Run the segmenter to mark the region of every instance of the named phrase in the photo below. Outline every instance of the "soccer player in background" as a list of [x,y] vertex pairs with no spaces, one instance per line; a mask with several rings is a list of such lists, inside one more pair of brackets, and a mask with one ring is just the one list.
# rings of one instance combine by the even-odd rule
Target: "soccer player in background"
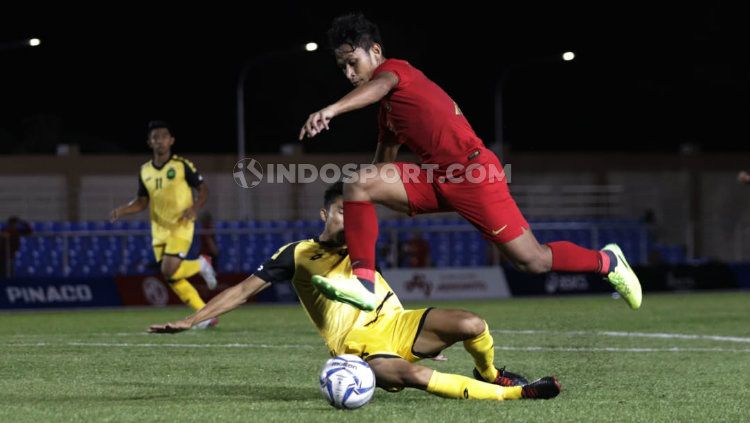
[[[328,32],[330,46],[334,51],[337,64],[355,88],[336,102],[310,115],[300,131],[299,138],[312,137],[329,128],[330,120],[337,116],[380,101],[378,142],[374,162],[377,172],[364,168],[344,187],[345,233],[354,269],[354,280],[342,281],[320,276],[313,281],[330,297],[367,309],[374,304],[373,289],[378,223],[374,205],[379,204],[410,215],[454,210],[479,229],[519,270],[536,274],[548,272],[594,272],[605,276],[633,310],[640,307],[642,298],[640,282],[617,245],[609,244],[599,251],[587,249],[565,240],[540,245],[510,194],[499,159],[476,135],[459,107],[442,89],[406,61],[385,58],[378,28],[361,14],[348,14],[336,18]],[[420,157],[423,166],[395,161],[400,145],[405,144]],[[476,181],[467,170],[473,168],[488,176]],[[489,175],[501,175],[493,180]]]
[[[125,205],[118,207],[111,212],[111,221],[113,222],[124,216],[137,213],[149,206],[153,249],[156,262],[160,263],[162,275],[167,279],[171,288],[182,301],[194,310],[199,310],[206,305],[196,290],[187,279],[199,272],[211,290],[218,285],[213,267],[205,255],[191,261],[186,259],[193,239],[194,223],[198,212],[208,198],[208,189],[193,163],[171,152],[171,148],[175,141],[172,130],[168,123],[161,121],[150,121],[147,127],[147,143],[153,151],[153,158],[141,166],[138,181],[137,197]],[[218,321],[205,321],[201,327],[214,326]],[[198,191],[197,199],[193,201],[193,188]]]
[[[545,377],[529,384],[522,376],[494,367],[494,343],[486,322],[480,317],[468,311],[432,308],[416,310],[404,310],[398,298],[380,274],[375,271],[373,279],[378,306],[373,311],[365,312],[346,304],[326,298],[312,283],[313,275],[324,274],[331,277],[352,278],[352,267],[344,239],[343,184],[339,182],[326,189],[320,217],[326,223],[322,233],[317,238],[298,241],[283,246],[252,275],[239,284],[224,291],[212,299],[203,309],[180,321],[149,326],[152,333],[173,333],[189,329],[196,323],[217,317],[236,308],[272,283],[291,281],[303,307],[324,340],[331,355],[355,354],[367,361],[375,374],[378,386],[393,393],[407,387],[420,389],[436,395],[451,398],[495,400],[553,398],[560,393],[560,383],[553,377]],[[439,356],[441,351],[460,341],[474,360],[473,379],[460,375],[443,373],[413,363],[421,359]]]

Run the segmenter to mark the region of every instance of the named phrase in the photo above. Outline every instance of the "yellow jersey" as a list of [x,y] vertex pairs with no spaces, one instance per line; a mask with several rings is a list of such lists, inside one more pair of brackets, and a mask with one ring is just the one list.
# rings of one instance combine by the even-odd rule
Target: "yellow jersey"
[[188,240],[192,240],[194,221],[179,221],[185,210],[193,205],[193,195],[192,188],[197,188],[203,182],[203,178],[198,172],[193,163],[177,155],[173,155],[161,166],[157,167],[152,160],[142,165],[140,171],[138,197],[149,197],[149,205],[152,235],[155,239],[165,239],[171,236],[189,235]]
[[379,272],[376,272],[375,285],[378,307],[373,311],[365,312],[346,304],[330,300],[324,296],[311,284],[312,275],[347,278],[353,277],[350,258],[345,245],[327,242],[322,242],[315,238],[291,243],[283,246],[268,260],[259,267],[254,275],[267,282],[291,281],[294,288],[307,314],[320,333],[331,353],[343,350],[343,342],[350,331],[376,321],[380,315],[403,310],[402,304]]

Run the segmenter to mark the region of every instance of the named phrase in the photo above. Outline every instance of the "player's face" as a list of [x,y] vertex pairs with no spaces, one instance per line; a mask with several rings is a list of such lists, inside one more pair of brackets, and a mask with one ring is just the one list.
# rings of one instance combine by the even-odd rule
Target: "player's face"
[[347,43],[335,49],[335,55],[337,64],[347,78],[354,86],[358,86],[367,82],[371,79],[374,71],[382,61],[382,53],[379,44],[374,44],[368,51],[360,47],[353,47]]
[[327,233],[331,240],[342,244],[345,242],[344,235],[344,225],[343,202],[343,198],[340,197],[330,205],[327,210],[322,208],[321,213],[321,217],[325,223],[325,227],[324,231]]
[[174,139],[167,128],[154,128],[149,134],[148,141],[148,145],[153,149],[156,154],[166,154],[169,150],[174,142]]

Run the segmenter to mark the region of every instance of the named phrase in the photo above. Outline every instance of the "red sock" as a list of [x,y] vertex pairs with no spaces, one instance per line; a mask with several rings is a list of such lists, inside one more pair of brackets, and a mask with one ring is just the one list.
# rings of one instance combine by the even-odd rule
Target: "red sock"
[[354,275],[362,279],[372,282],[374,281],[375,259],[375,250],[378,234],[378,221],[374,205],[370,202],[366,201],[344,201],[344,229],[347,246],[352,265]]
[[552,271],[575,272],[602,272],[602,269],[609,270],[609,257],[606,258],[607,263],[603,263],[604,259],[603,254],[599,251],[587,249],[567,241],[558,241],[545,244],[550,247],[552,254]]

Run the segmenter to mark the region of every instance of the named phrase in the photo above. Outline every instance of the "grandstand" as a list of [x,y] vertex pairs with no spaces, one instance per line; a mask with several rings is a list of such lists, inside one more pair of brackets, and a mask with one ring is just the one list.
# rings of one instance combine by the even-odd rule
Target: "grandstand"
[[[584,174],[549,165],[541,169],[537,163],[550,163],[544,155],[518,154],[510,158],[513,166],[510,187],[540,242],[566,238],[588,248],[598,248],[608,242],[618,242],[634,264],[693,264],[718,260],[734,264],[750,260],[750,234],[745,211],[750,203],[742,193],[743,187],[732,182],[733,173],[718,170],[741,166],[740,158],[718,154],[704,160],[695,160],[691,173],[681,169],[685,159],[668,156],[639,156],[632,166],[620,164],[614,172],[592,166]],[[107,173],[95,173],[101,158],[73,157],[46,160],[40,157],[30,158],[31,166],[10,158],[0,158],[0,212],[19,215],[31,222],[33,234],[22,238],[14,257],[4,257],[15,264],[16,276],[88,276],[139,275],[151,273],[150,233],[146,213],[112,224],[104,219],[111,208],[133,196],[133,175],[123,173],[142,157],[108,157]],[[264,184],[252,189],[239,189],[230,175],[232,157],[200,157],[196,160],[213,164],[202,168],[212,192],[207,206],[217,220],[214,231],[223,256],[219,265],[222,272],[249,272],[285,242],[316,235],[322,224],[313,218],[320,205],[320,196],[326,184],[320,180],[310,184]],[[479,266],[498,264],[501,259],[469,224],[452,213],[408,218],[381,207],[378,212],[382,220],[379,243],[380,267],[389,267],[398,262],[399,245],[416,232],[423,234],[430,246],[431,263],[436,267]],[[291,165],[295,160],[319,166],[329,160],[337,164],[366,162],[366,156],[282,156],[262,155],[258,161]],[[608,156],[589,156],[568,155],[567,161],[588,160],[594,163],[608,163]],[[657,161],[663,170],[653,172],[642,170]],[[699,181],[700,190],[690,190],[694,180]],[[45,175],[38,175],[37,168],[45,168]]]

